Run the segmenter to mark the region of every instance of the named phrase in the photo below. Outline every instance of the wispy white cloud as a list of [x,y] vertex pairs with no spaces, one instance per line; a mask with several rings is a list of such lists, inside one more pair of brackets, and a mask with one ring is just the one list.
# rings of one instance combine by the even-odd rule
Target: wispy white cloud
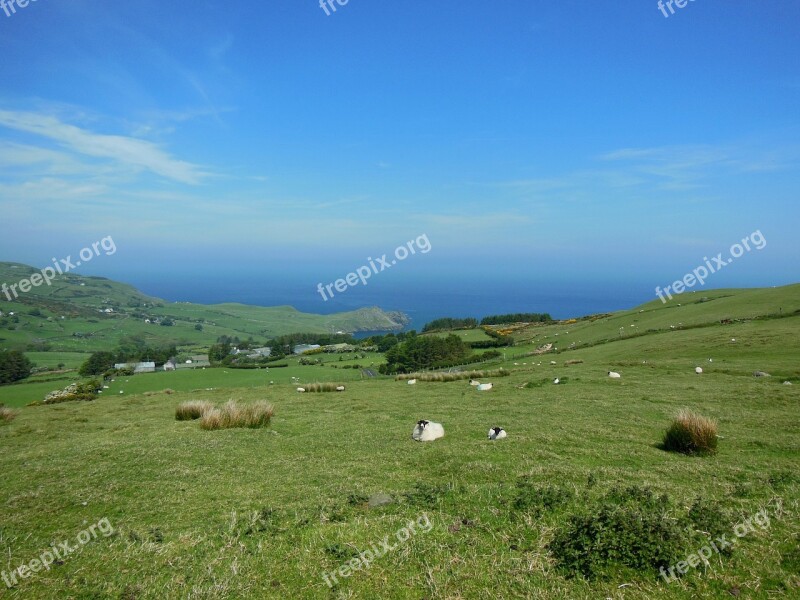
[[80,155],[109,160],[121,165],[149,171],[167,179],[189,184],[198,184],[210,174],[197,165],[175,158],[157,145],[147,141],[126,136],[100,134],[66,123],[51,115],[20,111],[0,110],[0,126],[32,134],[49,139]]

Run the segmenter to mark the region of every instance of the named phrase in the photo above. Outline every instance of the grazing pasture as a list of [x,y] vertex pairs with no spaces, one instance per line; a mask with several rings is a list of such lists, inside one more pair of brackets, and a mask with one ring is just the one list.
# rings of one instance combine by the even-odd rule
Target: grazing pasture
[[[800,380],[800,316],[720,323],[709,309],[706,326],[612,339],[550,357],[518,358],[538,345],[535,341],[508,349],[508,359],[486,367],[510,369],[489,394],[476,394],[468,379],[407,385],[388,377],[360,380],[357,370],[294,366],[304,385],[313,369],[321,369],[318,381],[347,381],[345,393],[297,394],[288,374],[271,386],[262,381],[288,369],[224,374],[220,369],[189,373],[185,386],[172,374],[131,377],[123,396],[113,390],[96,401],[21,408],[14,420],[0,426],[0,501],[3,507],[0,569],[6,572],[34,559],[52,544],[71,539],[89,524],[107,517],[115,533],[92,541],[56,565],[0,590],[1,598],[485,598],[488,590],[498,598],[796,598],[800,592],[800,388],[782,383]],[[186,401],[207,401],[221,407],[230,399],[240,407],[266,402],[275,407],[268,427],[203,431],[195,420],[176,421],[176,407]],[[715,453],[687,455],[662,448],[667,429],[684,408],[715,423],[718,436]],[[709,544],[709,535],[736,538],[734,545],[674,578],[662,576]],[[427,445],[411,439],[412,425],[423,418],[443,424],[447,436]],[[388,535],[396,546],[365,565],[356,558]],[[431,525],[400,542],[395,533],[427,518]],[[487,430],[500,424],[510,435],[500,443],[487,440]],[[735,535],[755,515],[768,515],[769,523]],[[783,291],[780,301],[794,310],[797,294]],[[586,325],[580,335],[599,341],[604,337]],[[621,380],[608,378],[609,370],[623,373]],[[774,376],[754,378],[756,369]],[[176,393],[143,393],[169,388]],[[568,385],[551,385],[557,376]],[[549,324],[547,332],[567,328]],[[703,376],[693,371],[703,361]]]

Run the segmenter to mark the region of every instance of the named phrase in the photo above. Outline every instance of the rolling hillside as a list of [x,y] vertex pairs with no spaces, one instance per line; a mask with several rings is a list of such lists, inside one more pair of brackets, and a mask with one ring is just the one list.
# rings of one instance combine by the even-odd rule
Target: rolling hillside
[[[172,303],[145,295],[129,285],[102,278],[67,274],[58,276],[50,286],[40,285],[10,301],[0,293],[0,348],[36,350],[41,349],[63,352],[87,352],[114,347],[118,339],[124,335],[143,334],[151,344],[176,343],[180,345],[208,346],[224,335],[246,339],[250,337],[263,340],[280,335],[299,332],[319,333],[399,330],[407,323],[407,317],[401,313],[384,311],[376,307],[328,315],[302,313],[289,306],[263,307],[234,304],[203,305],[188,303]],[[15,263],[0,263],[0,283],[10,285],[39,271],[29,266]]]

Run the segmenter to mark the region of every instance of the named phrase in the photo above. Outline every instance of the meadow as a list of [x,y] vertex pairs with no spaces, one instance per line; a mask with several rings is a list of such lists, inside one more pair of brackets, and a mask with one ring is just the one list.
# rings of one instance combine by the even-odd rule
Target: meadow
[[[18,399],[19,415],[0,429],[0,500],[4,508],[0,532],[1,570],[8,572],[105,518],[115,532],[97,537],[60,562],[9,587],[0,583],[0,598],[486,598],[795,598],[800,596],[800,387],[800,285],[772,290],[724,290],[680,297],[681,306],[657,302],[599,318],[516,328],[517,346],[505,349],[506,357],[480,368],[507,368],[512,375],[496,379],[490,392],[477,392],[467,381],[406,383],[390,377],[362,378],[358,369],[333,369],[334,363],[256,371],[213,369],[137,376],[115,381],[98,401],[28,407]],[[267,401],[276,409],[268,428],[204,431],[196,421],[176,421],[175,407],[188,400],[249,403]],[[696,457],[667,452],[659,446],[673,417],[684,407],[718,421],[718,453]],[[695,554],[710,534],[726,535],[761,511],[770,518],[767,526],[753,528],[730,548],[668,583],[655,568],[631,566],[638,556],[660,556],[672,566]],[[575,568],[583,554],[567,559],[558,547],[590,539],[597,514],[608,517],[618,560]],[[683,544],[657,540],[646,526],[631,535],[620,515],[663,527],[690,527]],[[345,577],[340,569],[388,536],[396,547]],[[425,418],[444,424],[445,438],[426,444],[410,440],[415,421]],[[292,379],[347,383],[344,393],[298,394]],[[497,425],[507,429],[508,439],[489,443],[486,430]],[[431,524],[401,542],[397,532],[426,520]],[[0,402],[8,403],[9,390],[44,384],[0,387]],[[532,355],[537,347],[555,341],[558,351]],[[607,376],[609,369],[622,374],[618,381]]]

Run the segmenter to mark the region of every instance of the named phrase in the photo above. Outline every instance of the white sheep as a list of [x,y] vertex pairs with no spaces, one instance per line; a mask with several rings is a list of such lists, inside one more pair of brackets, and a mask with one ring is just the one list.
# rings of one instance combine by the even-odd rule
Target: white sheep
[[488,435],[489,440],[496,440],[503,439],[507,437],[507,433],[503,428],[499,427],[494,427],[489,430]]
[[425,420],[420,420],[416,424],[412,433],[412,440],[423,442],[432,441],[444,437],[444,430],[442,424]]
[[479,384],[476,389],[479,391],[487,391],[492,389],[494,384],[490,383],[486,383],[484,384]]
[[560,379],[559,378],[555,378],[557,379],[554,379],[553,384],[558,384],[560,383]]
[[555,365],[557,364],[556,361],[552,361],[551,360],[550,365]]
[[480,385],[480,383],[479,381],[471,378],[469,382],[470,386],[476,386]]
[[301,387],[298,387],[297,390],[297,392],[302,393],[306,392],[305,388]]
[[622,377],[621,376],[619,373],[611,371],[608,372],[608,377],[617,379]]
[[700,374],[704,373],[703,372],[703,369],[700,367],[696,367],[695,369],[695,373]]
[[337,386],[336,389],[337,392],[344,392],[346,388],[344,387],[346,386]]
[[411,379],[407,381],[408,385],[415,385],[417,382],[417,380],[415,379]]

